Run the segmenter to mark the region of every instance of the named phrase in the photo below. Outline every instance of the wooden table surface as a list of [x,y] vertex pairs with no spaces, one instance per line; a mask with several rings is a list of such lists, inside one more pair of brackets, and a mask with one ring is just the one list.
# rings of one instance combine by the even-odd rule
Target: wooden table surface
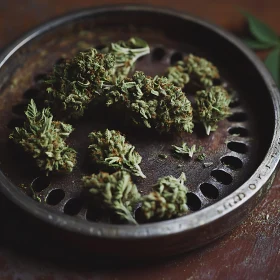
[[[81,258],[73,255],[65,248],[60,248],[59,245],[43,241],[49,238],[43,232],[41,236],[33,236],[28,229],[32,227],[33,221],[29,216],[18,209],[3,197],[0,195],[0,219],[1,223],[0,238],[0,280],[19,280],[94,279],[98,280],[113,279],[149,279],[153,280],[164,279],[280,279],[280,174],[279,174],[267,196],[262,202],[248,217],[246,221],[226,236],[203,248],[187,254],[148,264],[106,263],[97,263],[93,260]],[[241,33],[244,28],[244,20],[237,10],[238,6],[244,8],[259,17],[270,25],[280,34],[280,22],[279,18],[280,6],[280,0],[209,0],[183,1],[179,0],[167,1],[154,0],[152,1],[133,1],[133,3],[144,3],[164,6],[188,12],[214,22],[235,33]],[[53,0],[0,0],[0,49],[29,29],[55,16],[77,9],[97,5],[123,3],[128,1]]]

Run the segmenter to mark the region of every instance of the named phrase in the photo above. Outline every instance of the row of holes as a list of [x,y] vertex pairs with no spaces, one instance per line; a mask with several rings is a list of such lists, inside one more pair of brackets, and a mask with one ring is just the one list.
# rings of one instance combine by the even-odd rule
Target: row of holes
[[[204,197],[211,199],[217,199],[219,196],[219,192],[217,188],[213,185],[209,183],[202,183],[200,186],[200,190]],[[218,182],[224,185],[228,185],[232,183],[233,179],[231,175],[226,172],[222,170],[213,170],[210,175]],[[243,167],[242,161],[238,158],[233,156],[225,156],[221,158],[221,163],[234,171]],[[187,204],[190,210],[194,211],[198,211],[202,205],[201,201],[197,195],[193,193],[187,193]],[[232,141],[227,144],[228,149],[241,154],[245,154],[248,150],[247,144]],[[248,129],[241,127],[232,127],[227,131],[232,135],[236,135],[240,137],[248,137]],[[247,115],[243,112],[237,112],[228,117],[228,121],[233,122],[243,122],[247,120]],[[239,100],[234,100],[236,101],[232,102],[230,107],[236,107],[240,105]]]

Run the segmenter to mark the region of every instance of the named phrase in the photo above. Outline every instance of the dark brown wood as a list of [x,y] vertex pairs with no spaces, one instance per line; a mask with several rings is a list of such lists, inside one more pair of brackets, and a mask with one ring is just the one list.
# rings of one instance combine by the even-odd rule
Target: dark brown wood
[[[253,212],[242,225],[229,234],[206,247],[187,254],[163,261],[146,264],[108,263],[101,262],[89,257],[85,258],[58,245],[49,237],[50,242],[41,242],[48,237],[42,229],[38,228],[34,236],[30,235],[29,228],[36,225],[33,219],[21,211],[0,195],[0,217],[1,221],[0,242],[0,279],[20,279],[24,280],[35,279],[103,279],[223,279],[280,279],[280,232],[279,228],[280,216],[280,176],[278,176],[272,188],[265,199]],[[8,1],[0,1],[0,47],[4,46],[24,32],[40,23],[65,12],[94,5],[122,3],[125,1],[48,0],[34,1],[20,0],[10,0]],[[240,33],[244,30],[244,22],[236,7],[242,7],[257,15],[272,26],[280,33],[280,26],[279,15],[280,2],[275,0],[263,1],[250,0],[226,1],[221,0],[215,1],[200,0],[194,1],[134,1],[134,3],[146,3],[165,6],[186,11],[221,25],[233,32]]]

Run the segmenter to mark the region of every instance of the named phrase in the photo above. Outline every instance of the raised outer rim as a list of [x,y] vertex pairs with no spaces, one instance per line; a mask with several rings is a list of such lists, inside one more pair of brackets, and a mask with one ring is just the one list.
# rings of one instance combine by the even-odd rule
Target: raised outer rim
[[[0,67],[21,47],[34,38],[59,25],[81,18],[109,12],[122,12],[127,11],[148,12],[173,16],[199,24],[217,33],[226,39],[243,53],[260,73],[271,95],[275,114],[275,122],[273,140],[264,160],[252,176],[246,182],[230,195],[216,203],[202,210],[187,216],[167,221],[136,226],[124,225],[114,225],[93,223],[81,220],[56,212],[51,209],[47,209],[24,194],[6,178],[4,174],[0,171],[0,190],[12,201],[26,211],[38,218],[46,222],[65,230],[82,234],[87,236],[117,239],[128,238],[136,239],[147,238],[151,238],[190,231],[203,225],[207,225],[224,216],[230,212],[238,209],[249,200],[256,195],[262,195],[262,188],[266,183],[270,184],[279,161],[280,139],[280,124],[279,120],[280,94],[270,74],[256,55],[250,50],[237,38],[219,27],[192,16],[183,13],[162,8],[138,5],[117,5],[88,9],[69,14],[55,19],[43,24],[24,35],[8,47],[0,56]],[[230,204],[230,208],[224,206]]]

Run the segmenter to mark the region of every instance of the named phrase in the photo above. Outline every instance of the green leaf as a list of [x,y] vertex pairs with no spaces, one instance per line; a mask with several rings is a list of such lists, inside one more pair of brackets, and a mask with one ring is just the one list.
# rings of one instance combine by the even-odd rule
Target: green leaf
[[275,46],[275,44],[267,43],[258,41],[254,39],[248,38],[244,38],[243,41],[248,47],[254,50],[263,50],[271,48]]
[[247,18],[249,26],[250,31],[254,37],[258,40],[262,42],[267,43],[273,44],[273,46],[279,44],[279,40],[277,35],[275,31],[264,23],[258,19],[256,17],[245,11],[241,11],[242,14]]
[[265,64],[269,71],[271,72],[272,76],[274,79],[277,86],[280,87],[280,49],[276,48],[278,49],[275,49],[269,53],[265,61]]

